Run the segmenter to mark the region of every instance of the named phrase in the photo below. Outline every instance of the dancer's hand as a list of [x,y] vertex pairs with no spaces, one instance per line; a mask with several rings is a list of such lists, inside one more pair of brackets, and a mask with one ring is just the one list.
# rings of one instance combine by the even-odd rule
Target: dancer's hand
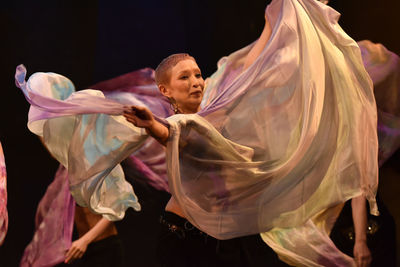
[[64,262],[66,263],[70,263],[77,259],[83,258],[82,257],[86,251],[88,244],[88,242],[83,238],[81,238],[73,242],[70,248],[66,253],[65,260]]
[[353,253],[357,266],[358,267],[366,267],[370,266],[372,259],[371,253],[366,243],[366,241],[356,241],[353,249]]
[[125,110],[123,114],[127,121],[131,122],[134,125],[138,127],[145,128],[147,133],[153,137],[162,144],[165,145],[169,135],[169,129],[165,126],[155,120],[153,114],[148,109],[144,107],[130,106]]
[[143,107],[133,106],[129,106],[131,107],[127,107],[123,114],[127,121],[138,127],[147,129],[152,127],[155,121],[155,120],[152,113],[147,108]]

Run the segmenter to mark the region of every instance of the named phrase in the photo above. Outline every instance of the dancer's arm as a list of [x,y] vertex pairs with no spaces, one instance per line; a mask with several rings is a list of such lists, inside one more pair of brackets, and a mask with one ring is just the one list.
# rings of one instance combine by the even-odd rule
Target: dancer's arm
[[266,15],[265,16],[265,25],[262,33],[256,43],[249,52],[247,56],[244,64],[243,71],[247,69],[257,58],[259,56],[269,40],[272,32],[270,24],[268,19]]
[[147,133],[153,137],[162,144],[165,145],[166,142],[169,136],[169,130],[166,126],[155,120],[153,114],[147,108],[143,107],[131,106],[124,112],[124,116],[126,120],[130,122],[134,125],[141,128],[145,128]]
[[106,229],[112,225],[112,222],[104,218],[101,218],[96,224],[96,225],[87,232],[81,237],[73,242],[70,248],[66,253],[65,259],[65,263],[70,263],[73,261],[82,257],[86,251],[88,245],[106,231]]
[[352,210],[352,214],[355,232],[355,244],[353,249],[353,253],[357,266],[358,267],[366,267],[370,265],[372,259],[370,251],[367,245],[366,231],[367,229],[367,218],[366,199],[362,196],[358,196],[360,197],[353,198],[351,202]]

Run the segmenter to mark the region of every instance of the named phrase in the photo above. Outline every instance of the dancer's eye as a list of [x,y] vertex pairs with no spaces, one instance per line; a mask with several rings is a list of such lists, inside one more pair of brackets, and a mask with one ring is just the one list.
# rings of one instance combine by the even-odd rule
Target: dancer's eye
[[202,75],[199,73],[194,76],[197,78],[202,78]]
[[186,75],[182,76],[179,78],[182,79],[185,80],[183,79],[188,79],[188,76]]

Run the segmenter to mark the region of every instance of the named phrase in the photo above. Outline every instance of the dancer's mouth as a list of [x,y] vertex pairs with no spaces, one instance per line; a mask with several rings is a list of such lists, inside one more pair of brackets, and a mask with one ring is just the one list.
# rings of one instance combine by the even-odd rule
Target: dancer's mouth
[[199,90],[194,91],[189,94],[191,95],[198,96],[202,95],[203,91],[202,93],[202,90],[199,89]]

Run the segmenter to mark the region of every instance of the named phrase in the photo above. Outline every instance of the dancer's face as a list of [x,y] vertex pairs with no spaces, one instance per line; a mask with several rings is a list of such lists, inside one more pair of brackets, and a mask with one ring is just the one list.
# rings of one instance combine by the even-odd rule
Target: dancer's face
[[203,95],[204,81],[202,77],[201,72],[196,62],[191,59],[186,59],[177,63],[170,71],[170,79],[169,84],[160,84],[159,87],[161,92],[166,96],[175,100],[179,110],[183,113],[187,114],[194,113],[198,112]]

